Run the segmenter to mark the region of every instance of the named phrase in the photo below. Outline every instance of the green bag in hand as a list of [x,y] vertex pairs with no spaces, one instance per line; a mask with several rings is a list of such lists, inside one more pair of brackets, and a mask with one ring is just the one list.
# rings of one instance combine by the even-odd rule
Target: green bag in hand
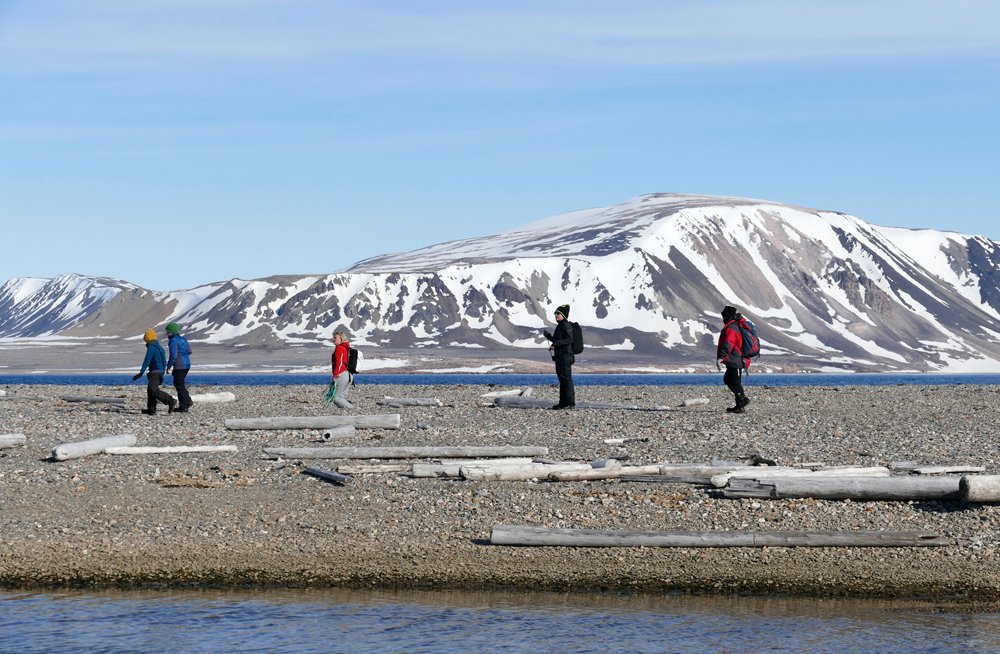
[[331,404],[334,400],[336,396],[336,385],[333,383],[331,383],[328,388],[325,395],[325,404],[327,405]]

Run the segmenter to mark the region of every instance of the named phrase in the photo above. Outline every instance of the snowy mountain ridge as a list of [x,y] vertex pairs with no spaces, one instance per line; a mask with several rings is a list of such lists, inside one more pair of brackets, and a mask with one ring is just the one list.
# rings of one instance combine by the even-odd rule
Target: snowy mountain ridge
[[64,275],[53,280],[13,279],[0,287],[0,337],[83,336],[133,337],[149,326],[179,321],[192,341],[276,347],[325,342],[336,328],[347,328],[355,344],[407,348],[463,347],[502,350],[539,347],[555,306],[569,302],[572,319],[584,324],[591,351],[630,351],[679,367],[712,358],[722,305],[733,304],[758,323],[763,347],[762,366],[786,370],[875,370],[1000,371],[997,319],[1000,315],[1000,243],[981,237],[943,231],[877,227],[853,216],[748,199],[660,194],[639,197],[618,205],[553,216],[502,233],[369,258],[335,274],[223,281],[183,291],[155,292],[112,279]]

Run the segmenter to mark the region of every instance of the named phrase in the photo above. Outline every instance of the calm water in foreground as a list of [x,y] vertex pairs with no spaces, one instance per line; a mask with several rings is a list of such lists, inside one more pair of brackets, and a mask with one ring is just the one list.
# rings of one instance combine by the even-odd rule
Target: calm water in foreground
[[856,652],[1000,652],[1000,616],[993,614],[942,613],[875,602],[729,598],[582,596],[578,595],[430,592],[389,593],[352,591],[184,592],[98,592],[0,593],[0,652],[330,652],[668,652],[708,654],[770,652],[805,654]]

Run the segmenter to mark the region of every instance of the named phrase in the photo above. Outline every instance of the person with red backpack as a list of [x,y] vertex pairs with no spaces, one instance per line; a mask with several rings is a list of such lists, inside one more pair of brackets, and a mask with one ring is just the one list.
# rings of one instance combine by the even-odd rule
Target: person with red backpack
[[724,324],[719,338],[717,350],[717,369],[725,364],[724,384],[735,394],[735,406],[725,409],[730,413],[743,413],[750,400],[745,394],[742,384],[742,374],[744,370],[749,368],[751,359],[744,356],[744,340],[740,327],[743,318],[734,306],[726,306],[721,313]]

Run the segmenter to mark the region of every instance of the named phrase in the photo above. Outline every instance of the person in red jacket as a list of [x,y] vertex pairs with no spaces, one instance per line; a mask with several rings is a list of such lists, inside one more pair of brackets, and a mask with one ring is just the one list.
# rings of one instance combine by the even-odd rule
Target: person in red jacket
[[335,393],[333,402],[337,407],[348,409],[354,407],[347,399],[350,387],[350,374],[348,370],[348,364],[350,345],[345,333],[341,331],[336,331],[333,336],[334,350],[331,356],[332,368],[332,382],[335,386]]
[[717,368],[725,364],[726,370],[724,378],[725,385],[735,394],[735,406],[725,409],[730,413],[743,413],[750,400],[745,394],[742,384],[742,372],[750,366],[750,360],[742,357],[742,349],[743,341],[739,326],[740,315],[734,306],[726,306],[721,313],[724,324],[719,338],[717,350]]

